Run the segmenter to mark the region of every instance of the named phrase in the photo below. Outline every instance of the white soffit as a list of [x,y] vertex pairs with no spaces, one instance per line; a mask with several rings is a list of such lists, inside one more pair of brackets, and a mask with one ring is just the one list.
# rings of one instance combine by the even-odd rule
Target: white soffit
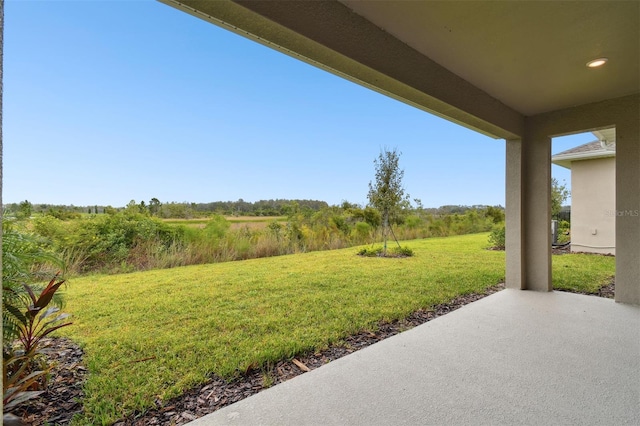
[[[640,92],[640,1],[579,1],[559,2],[537,1],[378,1],[340,0],[343,4],[405,43],[510,107],[528,116],[624,96]],[[605,66],[595,69],[586,68],[586,62],[599,57],[607,57],[609,61]]]
[[615,144],[616,140],[616,135],[615,128],[608,128],[610,129],[605,129],[592,132],[598,139],[599,140],[603,141],[602,140]]
[[613,158],[616,156],[615,145],[615,129],[612,128],[591,132],[598,140],[575,147],[552,156],[552,163],[566,168],[571,169],[571,164],[575,161],[590,160],[606,158]]
[[592,160],[606,158],[615,158],[615,151],[608,150],[604,150],[585,153],[578,153],[562,155],[557,155],[552,157],[552,163],[571,170],[571,164],[573,161]]

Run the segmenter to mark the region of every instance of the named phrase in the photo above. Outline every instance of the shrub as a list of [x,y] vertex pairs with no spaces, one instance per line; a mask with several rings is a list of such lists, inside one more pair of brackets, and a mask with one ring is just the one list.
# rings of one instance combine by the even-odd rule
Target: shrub
[[[50,216],[39,218],[33,221],[34,230],[52,241],[53,248],[62,255],[74,272],[83,272],[101,270],[116,270],[129,262],[131,255],[136,263],[140,261],[141,247],[157,246],[152,250],[145,251],[161,252],[170,248],[176,240],[180,240],[185,235],[181,229],[171,227],[158,219],[127,210],[126,211],[88,217],[69,222],[65,222]],[[132,249],[139,247],[133,254]],[[140,262],[146,266],[147,261]]]
[[361,256],[367,257],[411,257],[415,254],[410,248],[406,247],[395,246],[387,249],[387,253],[386,256],[383,253],[383,247],[366,247],[359,250],[357,254]]
[[423,221],[421,217],[417,215],[414,214],[412,215],[407,216],[404,222],[407,228],[412,229],[413,229],[417,228],[423,224]]
[[45,216],[50,216],[62,220],[70,220],[79,219],[81,216],[81,214],[77,212],[65,210],[59,208],[57,209],[50,208],[45,212]]
[[571,238],[570,233],[570,225],[569,221],[561,220],[558,225],[558,241],[557,239],[558,244],[565,244],[569,242],[570,242]]
[[369,248],[365,247],[358,251],[357,254],[361,256],[370,257],[380,256],[382,254],[383,248],[381,247],[371,247]]
[[214,214],[211,218],[207,223],[204,229],[207,235],[218,239],[222,238],[226,234],[230,227],[230,222],[225,219],[222,215]]
[[505,248],[505,225],[503,224],[494,228],[489,236],[489,242],[493,248],[504,250]]
[[449,224],[445,223],[443,219],[438,218],[430,221],[429,224],[429,232],[431,236],[440,237],[447,236],[449,232]]
[[274,220],[269,223],[268,226],[269,231],[273,234],[279,243],[281,239],[283,226],[281,224]]
[[414,254],[413,250],[407,247],[393,247],[388,250],[388,255],[400,257],[412,257]]
[[361,243],[366,242],[370,237],[371,239],[372,229],[371,225],[366,222],[357,222],[352,232],[352,237],[357,243]]

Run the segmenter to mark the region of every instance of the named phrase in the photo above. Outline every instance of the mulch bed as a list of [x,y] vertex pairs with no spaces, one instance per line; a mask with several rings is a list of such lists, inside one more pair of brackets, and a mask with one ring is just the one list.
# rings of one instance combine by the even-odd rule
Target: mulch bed
[[82,411],[81,401],[83,394],[83,385],[87,374],[87,370],[83,363],[83,351],[79,346],[69,339],[65,338],[47,338],[42,341],[50,363],[53,367],[49,381],[43,394],[21,405],[12,413],[22,419],[23,424],[32,425],[65,425],[69,424],[74,414]]
[[[181,396],[165,402],[157,401],[155,407],[143,413],[139,412],[115,423],[116,426],[175,425],[184,424],[255,394],[269,387],[285,381],[406,330],[422,324],[503,289],[505,284],[499,284],[488,289],[484,293],[467,295],[456,298],[451,303],[439,305],[429,310],[418,310],[403,320],[390,322],[380,322],[377,332],[364,331],[346,338],[339,344],[322,351],[305,354],[293,359],[281,361],[267,368],[252,370],[230,382],[214,375],[205,383],[187,391]],[[88,370],[82,365],[82,350],[68,338],[49,339],[50,358],[55,365],[45,393],[39,397],[23,405],[13,413],[22,418],[24,424],[35,425],[68,425],[75,414],[82,413],[81,401],[83,396],[82,387]],[[597,296],[613,297],[613,281],[603,288]]]

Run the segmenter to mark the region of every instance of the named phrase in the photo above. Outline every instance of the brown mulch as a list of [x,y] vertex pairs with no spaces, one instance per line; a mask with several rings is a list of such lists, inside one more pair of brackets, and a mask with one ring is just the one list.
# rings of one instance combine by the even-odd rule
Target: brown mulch
[[83,351],[79,346],[69,339],[65,338],[45,338],[42,342],[50,364],[53,368],[44,393],[38,397],[19,406],[13,413],[22,419],[23,424],[32,425],[68,425],[75,414],[82,411],[81,401],[83,396],[83,385],[86,378],[87,370],[83,362]]
[[571,248],[570,243],[569,245],[563,246],[556,246],[552,247],[552,254],[554,255],[558,255],[567,254],[571,253]]
[[[570,244],[565,246],[556,246],[552,247],[552,254],[554,255],[558,255],[567,254],[571,253],[571,248]],[[502,247],[492,246],[494,247],[489,247],[486,249],[493,251],[504,251],[505,249],[506,248]]]
[[[501,283],[488,289],[482,294],[474,294],[457,297],[451,303],[439,305],[431,309],[419,310],[402,320],[390,322],[381,322],[376,332],[364,331],[346,338],[339,344],[318,352],[303,354],[293,359],[283,360],[266,368],[252,370],[230,382],[214,375],[205,383],[189,390],[179,397],[164,402],[156,401],[156,407],[142,413],[136,413],[115,423],[116,426],[182,425],[280,383],[406,330],[429,321],[503,289],[505,284]],[[82,350],[68,338],[50,339],[51,359],[54,364],[52,376],[45,393],[35,399],[24,404],[13,413],[22,418],[25,424],[34,425],[68,425],[75,414],[82,413],[82,387],[88,370],[82,365]],[[598,295],[604,297],[613,297],[613,281],[602,289]]]

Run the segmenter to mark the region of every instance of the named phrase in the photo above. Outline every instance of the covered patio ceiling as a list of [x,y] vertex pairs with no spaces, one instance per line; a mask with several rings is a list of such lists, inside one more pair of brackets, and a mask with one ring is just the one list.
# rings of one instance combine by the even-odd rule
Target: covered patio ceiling
[[[580,2],[516,1],[495,2],[465,1],[244,1],[160,0],[166,3],[344,77],[490,136],[507,139],[522,135],[524,117],[640,93],[640,39],[639,26],[640,4],[634,1]],[[587,62],[600,57],[608,58],[608,64],[592,70],[586,66]]]
[[[528,116],[627,95],[638,92],[639,59],[638,6],[628,2],[582,2],[578,7],[572,2],[494,2],[489,5],[485,2],[436,2],[428,1],[406,2],[382,2],[344,1],[347,6],[424,55],[521,114]],[[589,60],[605,56],[611,61],[601,69],[589,69],[585,65]]]

